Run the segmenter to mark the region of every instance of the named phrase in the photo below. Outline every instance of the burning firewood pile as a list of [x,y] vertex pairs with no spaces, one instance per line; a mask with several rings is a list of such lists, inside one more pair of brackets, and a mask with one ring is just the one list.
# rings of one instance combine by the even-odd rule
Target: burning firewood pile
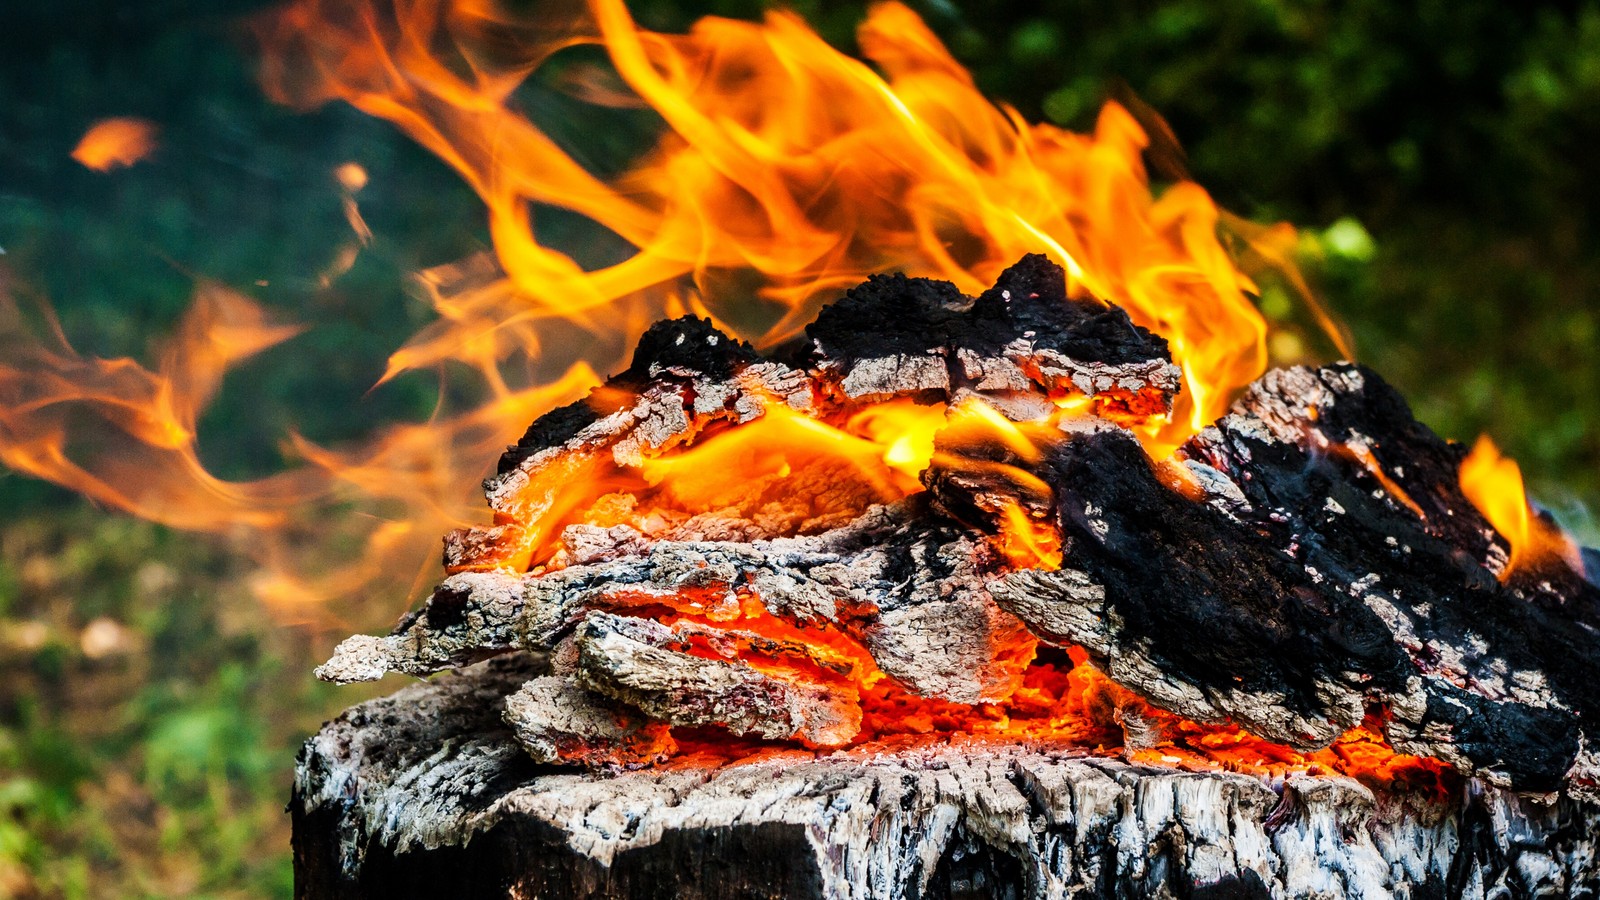
[[1094,297],[1070,296],[1062,268],[1030,254],[975,299],[938,280],[876,275],[824,309],[799,340],[765,357],[700,317],[659,322],[642,337],[630,367],[583,400],[538,419],[485,484],[495,524],[447,536],[445,581],[388,636],[351,636],[316,673],[338,683],[472,668],[356,708],[306,745],[294,805],[303,893],[347,885],[414,893],[427,885],[615,896],[1027,896],[1093,895],[1372,896],[1569,892],[1597,876],[1595,721],[1600,723],[1600,590],[1583,575],[1584,557],[1542,521],[1503,536],[1462,490],[1463,448],[1434,436],[1374,372],[1352,364],[1268,371],[1223,418],[1170,447],[1161,428],[1186,386],[1165,340]]

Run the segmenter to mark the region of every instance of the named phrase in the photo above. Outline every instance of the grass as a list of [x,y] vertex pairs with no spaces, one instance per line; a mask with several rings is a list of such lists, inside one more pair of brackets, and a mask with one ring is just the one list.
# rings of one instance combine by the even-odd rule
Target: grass
[[298,743],[325,719],[368,694],[319,684],[309,675],[321,636],[275,625],[239,585],[237,565],[213,542],[85,508],[71,513],[9,522],[0,537],[0,779],[0,897],[282,897],[293,889],[286,802]]

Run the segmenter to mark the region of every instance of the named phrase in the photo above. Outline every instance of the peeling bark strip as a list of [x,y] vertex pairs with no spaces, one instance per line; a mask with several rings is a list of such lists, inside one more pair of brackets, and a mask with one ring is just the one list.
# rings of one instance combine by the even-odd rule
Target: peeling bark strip
[[[999,573],[998,560],[987,558],[974,535],[947,522],[939,522],[914,498],[891,507],[876,507],[847,527],[817,535],[752,541],[646,541],[627,527],[579,534],[570,542],[584,546],[583,564],[544,574],[464,573],[450,577],[388,637],[354,636],[341,643],[316,676],[340,683],[375,680],[390,671],[420,676],[471,663],[510,649],[549,651],[593,610],[647,609],[664,605],[719,616],[737,613],[741,594],[755,598],[769,614],[807,628],[833,626],[859,640],[882,671],[919,694],[968,704],[996,700],[1012,693],[1025,663],[1003,649],[1028,638],[1025,629],[990,600],[985,582]],[[758,638],[747,646],[753,654],[783,659],[809,651]]]
[[1415,421],[1399,396],[1367,369],[1345,365],[1271,372],[1228,415],[1180,451],[1205,493],[1203,504],[1164,485],[1131,435],[1111,429],[1075,437],[1050,450],[1038,474],[1055,488],[1066,559],[1061,572],[1015,572],[993,588],[997,599],[1042,638],[1085,647],[1115,682],[1184,717],[1204,721],[1232,719],[1262,737],[1302,747],[1320,747],[1379,707],[1390,742],[1401,752],[1436,757],[1499,785],[1536,793],[1591,788],[1600,773],[1591,749],[1600,715],[1600,590],[1569,570],[1520,573],[1504,584],[1494,576],[1505,562],[1504,544],[1458,488],[1461,448],[1444,442]]
[[553,770],[533,763],[501,720],[500,699],[540,672],[534,661],[513,656],[356,706],[306,742],[292,799],[297,891],[301,898],[715,897],[872,898],[1242,897],[1246,898],[1592,896],[1600,886],[1600,808],[1570,798],[1544,805],[1477,781],[1439,805],[1373,793],[1346,778],[1302,776],[1274,786],[1244,775],[1151,769],[1061,748],[975,745],[875,754],[791,754],[720,768],[669,768],[605,776]]

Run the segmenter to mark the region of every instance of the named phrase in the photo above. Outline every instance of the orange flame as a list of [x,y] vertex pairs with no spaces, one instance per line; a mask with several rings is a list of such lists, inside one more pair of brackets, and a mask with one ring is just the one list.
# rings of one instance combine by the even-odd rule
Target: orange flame
[[[175,338],[161,352],[160,368],[153,372],[128,359],[101,360],[82,357],[74,351],[51,319],[50,332],[54,345],[12,340],[0,376],[0,461],[17,470],[70,487],[98,501],[181,529],[216,531],[237,524],[268,528],[280,522],[295,493],[281,480],[232,485],[210,476],[200,461],[195,449],[195,421],[229,366],[294,335],[298,328],[270,324],[262,310],[250,301],[216,284],[201,287]],[[21,325],[21,310],[8,301],[0,313],[14,339]],[[79,464],[69,453],[73,437],[89,461]],[[93,424],[83,428],[83,416],[93,417]]]
[[1566,534],[1533,511],[1526,494],[1520,468],[1514,460],[1503,456],[1487,435],[1481,435],[1460,467],[1459,479],[1462,491],[1510,546],[1509,559],[1499,575],[1503,582],[1520,568],[1560,560],[1573,569],[1583,571],[1576,545]]
[[[275,99],[306,106],[340,99],[394,123],[457,170],[486,202],[495,255],[423,272],[421,282],[438,318],[392,354],[380,383],[417,370],[464,366],[481,380],[485,399],[477,410],[442,410],[429,422],[394,426],[365,444],[333,451],[290,436],[294,467],[264,481],[233,485],[206,473],[195,446],[195,420],[226,366],[286,335],[262,320],[254,337],[210,360],[209,380],[168,367],[86,359],[43,343],[6,361],[5,463],[79,489],[100,501],[181,527],[268,534],[249,543],[268,565],[257,587],[280,605],[330,593],[352,594],[408,552],[421,560],[438,532],[477,519],[469,488],[527,422],[615,366],[642,328],[664,315],[693,311],[767,347],[793,336],[823,302],[872,273],[891,270],[946,279],[974,293],[1026,252],[1044,252],[1068,269],[1073,294],[1112,300],[1169,340],[1186,385],[1172,419],[1124,414],[1158,452],[1212,419],[1265,367],[1265,324],[1249,300],[1253,282],[1226,248],[1243,245],[1262,258],[1283,258],[1287,228],[1259,229],[1224,217],[1201,187],[1185,182],[1154,192],[1141,159],[1147,133],[1122,106],[1108,104],[1090,135],[1033,123],[988,101],[917,15],[896,2],[876,6],[858,32],[865,63],[833,50],[793,14],[773,13],[759,23],[708,18],[682,36],[639,29],[620,0],[592,0],[568,21],[514,14],[491,0],[297,0],[258,19],[265,87]],[[778,439],[842,452],[881,497],[905,494],[934,457],[933,433],[984,413],[898,405],[854,411],[851,421],[819,423],[778,414],[758,427]],[[521,111],[515,92],[559,69],[551,83],[601,107],[648,106],[665,125],[653,148],[615,175],[593,173]],[[624,259],[593,269],[544,240],[533,212],[552,206],[575,212],[632,245]],[[316,513],[339,504],[371,555],[348,554],[333,574],[310,578],[303,547],[330,543]],[[367,174],[354,162],[335,170],[354,237],[321,275],[325,284],[347,269],[370,234],[354,202]],[[558,525],[606,485],[553,485],[555,516],[533,541],[548,546]],[[650,474],[669,490],[691,491],[694,457],[653,461]],[[82,414],[111,422],[136,447],[100,452],[84,438],[103,432]],[[546,66],[578,44],[603,47],[610,66]],[[711,440],[690,454],[767,452],[755,435],[752,444]],[[212,338],[184,332],[172,345],[193,356]],[[103,122],[90,136],[153,131]],[[215,315],[217,289],[207,288],[195,315]],[[1050,548],[1032,537],[1012,544],[1049,559]],[[1091,411],[1063,397],[1061,416]]]
[[[1025,121],[1015,110],[991,104],[923,22],[901,3],[877,4],[857,34],[865,63],[835,51],[794,15],[774,12],[757,24],[708,17],[683,36],[639,29],[621,0],[591,0],[572,21],[514,17],[493,0],[297,0],[257,21],[265,50],[263,82],[274,99],[307,107],[339,99],[392,122],[456,169],[485,201],[496,256],[433,269],[420,278],[439,319],[393,353],[380,383],[414,370],[463,365],[481,378],[486,399],[477,408],[392,427],[355,447],[328,450],[292,434],[287,445],[299,464],[269,479],[233,484],[209,475],[196,452],[196,421],[229,367],[296,334],[244,297],[207,285],[156,368],[79,356],[59,334],[29,340],[10,306],[0,329],[21,348],[0,365],[0,461],[127,511],[183,528],[238,534],[263,566],[253,585],[266,601],[295,616],[326,597],[370,595],[373,584],[412,572],[442,531],[478,518],[472,484],[531,419],[589,388],[651,320],[691,311],[765,347],[792,338],[822,303],[877,271],[941,278],[975,294],[1025,253],[1042,252],[1067,269],[1072,295],[1112,301],[1169,341],[1185,385],[1170,418],[1064,396],[1047,423],[1015,423],[986,405],[867,404],[826,422],[769,402],[760,418],[645,462],[624,478],[577,454],[545,475],[528,521],[504,522],[528,533],[497,565],[559,564],[559,527],[712,510],[766,483],[819,475],[848,503],[882,502],[911,494],[934,463],[1009,481],[1029,503],[1049,489],[1016,464],[962,454],[969,442],[1031,462],[1062,419],[1100,414],[1137,430],[1158,458],[1217,416],[1266,366],[1266,324],[1250,301],[1256,286],[1230,246],[1283,271],[1290,285],[1305,292],[1290,264],[1292,228],[1254,226],[1223,214],[1200,186],[1184,181],[1154,192],[1141,157],[1150,136],[1122,105],[1107,104],[1089,135]],[[801,644],[801,655],[760,665],[803,669],[861,697],[868,738],[885,739],[940,731],[1116,742],[1106,698],[1116,690],[1073,647],[1069,660],[1034,664],[1037,643],[1024,633],[994,654],[1022,674],[1004,702],[968,706],[912,696],[883,677],[864,648],[844,635],[799,630],[749,604],[705,608],[688,597],[671,615],[746,630],[742,653],[775,640]],[[600,45],[611,67],[562,67],[554,84],[599,107],[649,107],[665,125],[654,147],[617,175],[597,175],[519,110],[515,92],[566,49]],[[1320,755],[1298,755],[1231,729],[1166,719],[1174,746],[1137,752],[1203,752],[1208,761],[1251,769],[1326,766],[1358,774],[1434,769],[1394,753],[1360,728]],[[540,238],[534,211],[552,207],[575,212],[632,246],[625,259],[594,269]],[[995,510],[998,548],[1014,566],[1060,566],[1060,534],[1017,502]],[[121,118],[91,128],[73,157],[93,169],[132,164],[153,148],[154,126]],[[372,236],[355,203],[367,173],[353,162],[335,170],[354,237],[322,275],[324,284],[341,275]],[[813,508],[801,512],[821,520],[837,511],[802,490]],[[1195,489],[1186,469],[1167,467],[1178,489]]]
[[[496,250],[522,307],[517,317],[575,317],[690,281],[719,316],[762,345],[788,338],[833,292],[887,269],[940,278],[975,293],[1026,252],[1044,252],[1069,270],[1073,292],[1113,300],[1170,341],[1187,386],[1164,440],[1173,445],[1223,412],[1234,393],[1265,370],[1265,323],[1248,298],[1254,285],[1219,241],[1219,227],[1258,245],[1262,258],[1281,258],[1282,231],[1235,229],[1200,187],[1184,181],[1154,196],[1140,156],[1149,138],[1123,107],[1109,103],[1089,136],[1024,121],[1015,111],[990,104],[919,17],[897,2],[875,6],[858,33],[862,53],[883,73],[832,49],[791,13],[772,13],[761,23],[705,18],[684,36],[639,29],[620,0],[593,0],[575,21],[539,26],[501,14],[493,4],[423,0],[303,0],[260,23],[268,91],[282,101],[311,106],[338,98],[393,122],[458,169],[487,203]],[[510,102],[518,86],[559,52],[576,44],[602,44],[623,86],[661,115],[667,129],[654,150],[621,175],[606,180],[588,171]],[[592,272],[540,240],[529,211],[538,205],[572,209],[627,240],[636,250],[621,262]],[[756,305],[725,287],[734,273],[752,270],[760,277]],[[507,60],[507,34],[522,42]]]
[[71,154],[73,159],[90,169],[103,172],[119,167],[128,167],[148,156],[156,147],[157,126],[139,118],[118,117],[101,120],[89,128]]
[[393,425],[364,445],[333,452],[293,435],[289,447],[302,463],[265,479],[234,483],[210,475],[199,456],[197,419],[231,367],[300,333],[298,326],[275,323],[260,305],[220,285],[203,284],[172,339],[159,346],[154,370],[131,359],[94,359],[74,350],[48,313],[41,334],[29,329],[22,308],[1,293],[0,297],[0,464],[69,487],[102,504],[180,529],[218,533],[239,539],[241,550],[263,566],[253,581],[258,594],[290,621],[318,615],[314,604],[411,573],[422,576],[420,563],[434,554],[440,532],[476,518],[481,501],[472,485],[486,463],[534,417],[555,403],[571,399],[596,381],[593,371],[582,365],[545,385],[518,390],[502,389],[477,410],[424,423]]

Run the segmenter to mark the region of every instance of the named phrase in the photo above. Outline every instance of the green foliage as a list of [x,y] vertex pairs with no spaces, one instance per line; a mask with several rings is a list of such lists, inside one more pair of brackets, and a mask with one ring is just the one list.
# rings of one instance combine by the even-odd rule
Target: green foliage
[[222,549],[161,528],[83,510],[55,517],[11,520],[0,539],[0,570],[8,573],[17,598],[0,619],[0,896],[93,897],[288,896],[292,880],[284,805],[297,744],[322,720],[361,695],[316,685],[307,674],[315,661],[308,634],[276,626],[236,582],[238,574]]

